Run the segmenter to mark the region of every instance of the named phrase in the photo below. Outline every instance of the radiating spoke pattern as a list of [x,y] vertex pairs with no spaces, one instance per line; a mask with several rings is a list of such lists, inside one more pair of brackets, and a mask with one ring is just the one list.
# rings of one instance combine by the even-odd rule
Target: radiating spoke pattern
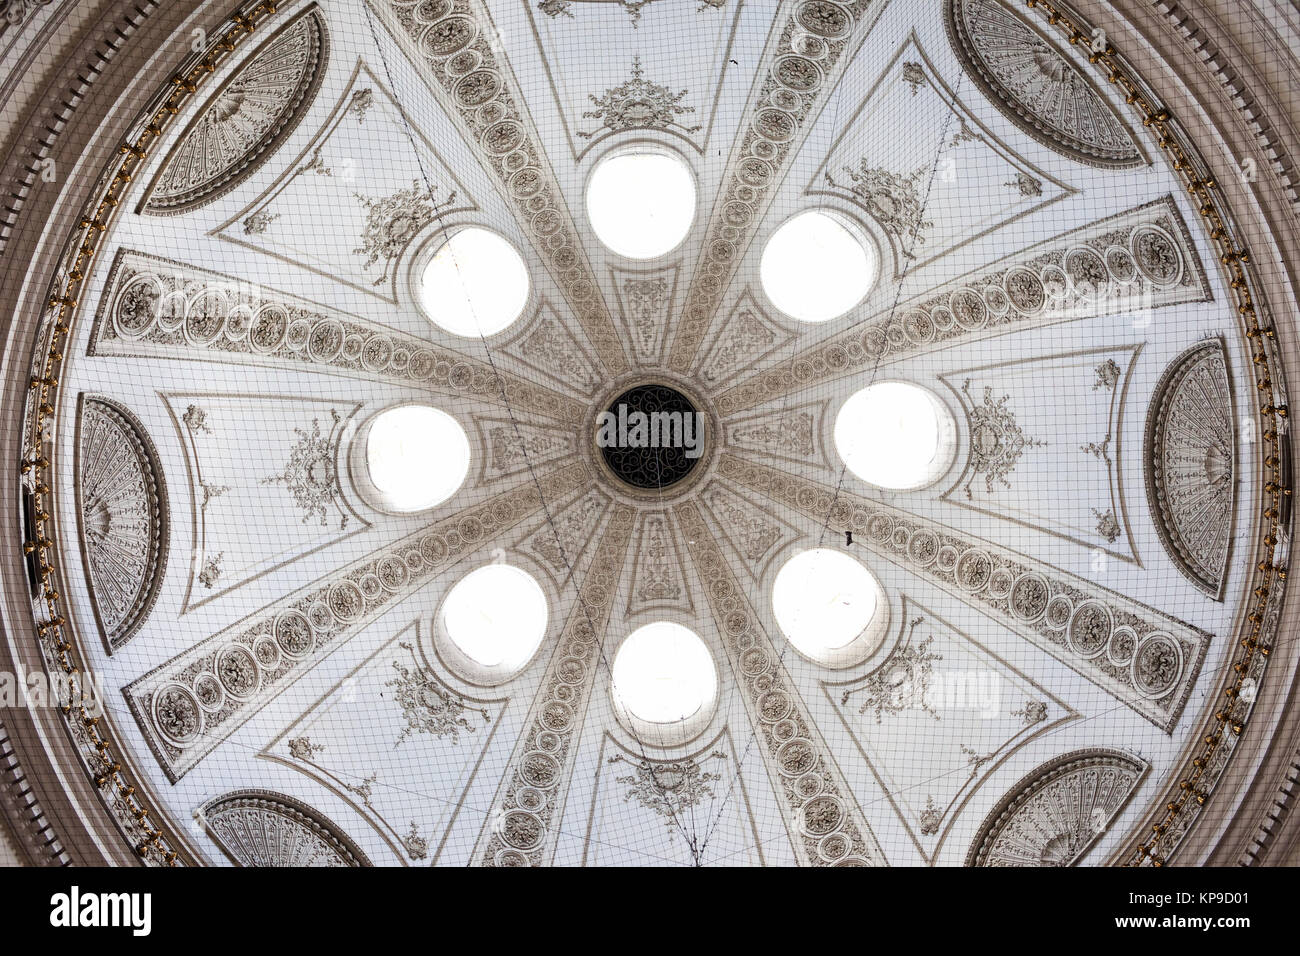
[[[38,631],[48,661],[104,677],[113,718],[97,725],[68,712],[73,738],[112,818],[147,861],[438,865],[1099,863],[1132,846],[1172,856],[1251,719],[1284,590],[1281,328],[1265,329],[1255,267],[1285,258],[1265,245],[1242,252],[1221,194],[1187,144],[1113,55],[1057,36],[1066,13],[1002,0],[713,0],[700,4],[587,0],[323,0],[234,22],[136,125],[97,184],[93,213],[56,209],[50,223],[78,221],[31,352],[4,353],[6,380],[32,384],[22,424],[23,561],[40,588]],[[52,259],[22,228],[0,238],[37,266]],[[275,830],[302,837],[307,853],[252,844]],[[1067,814],[1050,809],[1072,787],[1087,798]],[[647,157],[675,194],[635,170]]]
[[1009,629],[1044,650],[1166,731],[1177,723],[1210,644],[1211,634],[1035,560],[888,505],[727,455],[720,464],[720,475],[818,521],[834,533],[855,532],[872,553],[940,586],[957,599],[992,614]]
[[783,809],[797,856],[802,863],[816,865],[887,865],[887,861],[800,696],[784,666],[784,653],[768,634],[695,505],[678,505],[676,514],[693,546],[690,554],[709,596],[709,608],[727,650],[728,661],[753,725],[774,790],[783,798]]
[[[619,374],[629,366],[589,260],[545,152],[540,143],[508,64],[500,60],[489,19],[479,0],[455,0],[435,6],[443,19],[432,24],[419,5],[393,0],[384,5],[385,16],[412,55],[424,61],[446,112],[459,120],[480,161],[492,172],[529,236],[538,245],[538,258],[551,272],[565,295],[569,306],[609,374]],[[458,57],[461,63],[472,57],[477,68],[460,76],[452,65]]]
[[[529,483],[453,514],[307,586],[222,633],[215,634],[126,687],[127,700],[169,777],[174,781],[193,768],[296,674],[364,628],[366,624],[424,584],[431,576],[540,510],[543,503],[537,486]],[[551,493],[564,495],[589,477],[585,465],[576,464],[546,476]]]

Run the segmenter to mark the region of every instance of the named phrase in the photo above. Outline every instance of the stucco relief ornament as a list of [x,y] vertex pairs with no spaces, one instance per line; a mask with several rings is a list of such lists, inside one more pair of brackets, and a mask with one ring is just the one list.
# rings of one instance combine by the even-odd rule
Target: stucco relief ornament
[[373,810],[372,800],[374,787],[377,782],[377,771],[364,778],[360,784],[345,784],[345,790],[353,794],[368,808]]
[[1107,509],[1104,513],[1097,509],[1093,509],[1093,514],[1097,521],[1097,534],[1112,544],[1118,539],[1121,533],[1121,528],[1114,514],[1112,509]]
[[589,494],[569,508],[557,519],[531,539],[530,550],[548,562],[553,568],[563,571],[570,570],[588,542],[606,503],[606,499],[594,492]]
[[332,178],[334,174],[333,167],[327,164],[324,158],[322,150],[319,146],[313,152],[309,160],[302,166],[297,169],[293,174],[295,178],[310,173],[320,176]]
[[307,110],[323,77],[328,45],[323,18],[317,10],[309,10],[269,40],[207,104],[170,155],[145,206],[148,211],[165,215],[195,209],[225,194],[257,170],[292,131]]
[[1037,700],[1027,700],[1021,709],[1011,712],[1011,715],[1021,717],[1026,726],[1031,726],[1046,719],[1048,715],[1048,709],[1045,701]]
[[1162,376],[1148,414],[1144,445],[1147,492],[1162,544],[1183,573],[1208,594],[1220,598],[1225,581],[1235,507],[1235,465],[1236,427],[1223,344],[1216,339],[1198,343],[1175,360]]
[[[485,722],[490,718],[486,710],[468,707],[464,700],[419,666],[408,667],[397,661],[392,661],[397,676],[385,683],[386,687],[394,688],[395,701],[402,710],[407,723],[393,746],[399,746],[412,734],[427,734],[439,740],[450,739],[451,744],[459,744],[461,733],[474,734],[479,728],[469,723],[468,714],[479,714]],[[413,646],[401,641],[400,646],[415,656]]]
[[49,4],[51,0],[0,0],[0,11],[6,23],[12,26],[18,26],[25,22],[38,8]]
[[658,316],[663,312],[668,291],[667,279],[661,275],[649,278],[630,279],[625,282],[624,287],[628,302],[628,309],[636,336],[638,349],[642,352],[648,352],[653,349],[659,332]]
[[[601,119],[604,130],[618,132],[633,129],[667,129],[677,126],[689,134],[701,130],[701,125],[687,126],[678,122],[677,117],[683,114],[695,112],[695,107],[678,105],[689,92],[684,89],[674,94],[668,87],[646,80],[639,56],[634,58],[631,79],[617,86],[605,90],[603,96],[588,95],[596,109],[584,112],[582,118]],[[591,138],[602,130],[578,131],[578,137]]]
[[562,15],[571,18],[573,17],[570,8],[574,0],[541,0],[538,4],[538,9],[543,13],[550,17],[554,18]]
[[197,576],[200,583],[206,588],[210,589],[214,587],[222,575],[222,562],[225,552],[220,552],[206,557]]
[[213,499],[220,497],[229,491],[230,487],[226,485],[219,485],[200,480],[199,485],[202,495],[202,499],[200,505],[200,512],[205,511]]
[[1120,811],[1148,769],[1146,764],[1121,751],[1097,749],[1070,753],[1047,762],[1019,781],[985,819],[967,855],[966,866],[1072,866],[1090,849]]
[[415,821],[411,821],[409,831],[403,839],[403,844],[410,858],[414,860],[422,860],[428,857],[428,840],[421,836]]
[[1108,466],[1112,465],[1112,460],[1110,456],[1110,445],[1112,440],[1112,436],[1109,432],[1101,442],[1089,442],[1079,446],[1081,451],[1088,453],[1098,460],[1103,462]]
[[491,468],[498,473],[506,473],[522,465],[526,466],[529,461],[567,447],[567,443],[561,438],[542,434],[522,435],[503,426],[495,426],[488,432]]
[[[607,2],[607,0],[539,0],[538,10],[551,18],[562,16],[573,18],[572,7],[574,3],[593,2]],[[630,15],[633,28],[638,28],[642,15],[642,10],[657,0],[617,0],[620,6]],[[717,9],[725,7],[727,0],[701,0],[696,12],[701,12],[707,9]]]
[[142,334],[151,327],[159,315],[160,295],[158,287],[152,282],[137,282],[131,284],[122,294],[117,307],[117,324],[129,334]]
[[272,222],[279,218],[279,214],[274,214],[264,210],[260,210],[251,214],[242,221],[244,235],[260,235],[265,234]]
[[137,419],[124,408],[106,400],[88,398],[82,403],[78,426],[79,438],[76,459],[78,516],[92,598],[105,639],[115,650],[131,638],[152,608],[166,564],[168,545],[168,510],[165,485],[156,451]]
[[708,384],[716,384],[724,381],[744,367],[746,361],[767,350],[776,342],[777,334],[764,325],[752,311],[746,310],[739,313],[733,322],[728,326],[726,334],[701,370],[701,375]]
[[905,176],[881,167],[872,167],[865,158],[860,160],[859,168],[845,167],[845,171],[852,181],[852,185],[837,183],[829,172],[824,175],[831,188],[847,190],[866,211],[890,234],[900,239],[907,239],[910,245],[925,242],[924,230],[932,228],[934,223],[924,218],[924,205],[920,195],[920,185],[927,171],[922,167]]
[[382,274],[372,283],[379,286],[388,278],[390,267],[418,232],[433,221],[438,212],[455,201],[456,194],[453,190],[446,199],[438,203],[432,201],[437,188],[415,179],[409,189],[401,189],[383,197],[368,197],[358,193],[353,194],[367,213],[359,247],[352,250],[353,254],[367,256],[362,268],[368,269],[381,259],[384,267]]
[[938,832],[944,813],[935,806],[933,795],[928,795],[926,806],[920,813],[921,826],[919,831],[924,835],[933,835]]
[[355,867],[372,865],[369,859],[341,829],[313,808],[290,797],[268,791],[242,790],[227,794],[204,805],[198,812],[198,817],[221,848],[231,859],[243,866],[314,867]]
[[762,421],[747,425],[733,426],[731,438],[738,443],[762,447],[774,453],[808,457],[814,454],[814,416],[806,411],[783,416],[774,420]]
[[1108,359],[1095,368],[1096,378],[1092,387],[1095,390],[1103,389],[1113,390],[1118,382],[1121,374],[1121,369],[1113,359]]
[[341,494],[335,463],[336,439],[333,433],[341,423],[340,416],[332,408],[333,427],[329,435],[322,435],[319,419],[313,419],[311,431],[295,428],[298,440],[291,449],[285,468],[281,473],[261,480],[262,484],[282,484],[288,489],[295,503],[303,512],[302,522],[306,523],[311,517],[318,517],[322,527],[326,526],[329,507],[335,508],[340,516],[339,530],[345,529],[349,519],[339,505]]
[[677,600],[683,591],[677,582],[675,561],[665,520],[662,516],[653,515],[646,518],[642,540],[644,551],[642,567],[643,578],[637,588],[637,596],[644,601]]
[[966,380],[961,389],[970,400],[970,465],[972,473],[965,487],[966,497],[972,498],[971,487],[977,476],[984,475],[987,493],[993,494],[995,482],[1007,488],[1012,487],[1006,477],[1014,470],[1026,448],[1043,446],[1045,442],[1026,436],[1018,424],[1014,413],[1008,406],[1009,396],[1005,395],[995,401],[992,387],[985,386],[982,403],[976,403],[970,391],[970,380]]
[[304,761],[311,761],[315,754],[324,750],[324,745],[317,744],[311,741],[309,737],[301,736],[293,738],[288,741],[288,748],[291,755],[296,759]]
[[354,92],[347,109],[349,114],[355,117],[358,124],[364,123],[367,114],[374,104],[374,98],[373,89],[365,88]]
[[181,419],[190,431],[196,435],[201,432],[210,433],[211,429],[207,422],[207,412],[199,406],[190,403]]
[[1003,185],[1017,190],[1021,196],[1028,198],[1041,196],[1043,191],[1042,181],[1023,171],[1018,171],[1014,180],[1008,181]]
[[910,88],[913,96],[918,95],[920,86],[925,82],[925,73],[921,64],[916,62],[905,62],[903,66],[903,80]]
[[1080,162],[1098,166],[1125,167],[1140,165],[1144,160],[1124,121],[1082,72],[1066,56],[1006,4],[997,0],[947,0],[945,7],[947,27],[954,48],[969,75],[1009,119],[1044,144]]
[[[664,763],[641,760],[634,765],[635,775],[617,777],[616,782],[627,785],[624,801],[635,801],[647,809],[665,818],[665,823],[671,827],[679,821],[683,812],[715,797],[711,785],[721,780],[722,774],[706,772],[695,759],[688,759]],[[620,755],[610,758],[609,763],[629,762],[626,757]],[[726,760],[722,753],[716,752],[709,755],[710,759]]]
[[866,698],[859,708],[860,715],[872,712],[876,723],[881,723],[884,715],[895,715],[912,710],[919,710],[930,714],[936,720],[942,719],[929,703],[934,679],[934,665],[944,657],[932,651],[933,635],[915,644],[911,643],[912,633],[924,620],[918,617],[910,623],[908,643],[892,653],[885,663],[869,676],[864,684],[844,692],[840,704],[846,704],[853,695],[864,691]]
[[521,351],[529,358],[585,391],[595,388],[601,381],[600,377],[578,348],[576,342],[558,322],[548,317],[538,324],[521,344]]
[[705,492],[704,499],[719,520],[725,523],[735,537],[737,546],[745,558],[752,562],[759,562],[781,539],[781,530],[762,514],[751,511],[740,505],[737,499],[733,499],[719,488],[714,487]]

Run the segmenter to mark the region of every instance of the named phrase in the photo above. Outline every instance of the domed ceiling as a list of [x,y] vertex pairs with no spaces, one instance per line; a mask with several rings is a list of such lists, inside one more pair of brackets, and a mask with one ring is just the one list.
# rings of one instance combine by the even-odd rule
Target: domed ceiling
[[[98,796],[96,837],[152,864],[507,865],[1056,865],[1173,862],[1227,773],[1266,680],[1284,591],[1290,518],[1282,348],[1256,268],[1278,269],[1270,249],[1245,250],[1216,172],[1221,160],[1160,104],[1160,63],[1127,60],[1103,32],[1050,2],[855,0],[323,0],[225,9],[211,3],[176,21],[99,133],[49,225],[61,253],[27,278],[46,305],[5,357],[30,382],[4,423],[20,440],[25,582],[8,590],[8,620],[53,674],[84,674],[102,697],[59,714],[63,767]],[[620,436],[633,415],[677,415],[682,431],[658,448]]]

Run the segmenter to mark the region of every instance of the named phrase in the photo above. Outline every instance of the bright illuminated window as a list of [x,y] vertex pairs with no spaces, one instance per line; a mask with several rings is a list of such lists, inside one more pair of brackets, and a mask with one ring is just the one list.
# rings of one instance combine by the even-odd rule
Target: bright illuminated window
[[638,735],[654,743],[680,742],[682,733],[708,720],[716,702],[718,679],[713,657],[701,639],[691,630],[675,623],[660,621],[645,626],[633,632],[619,648],[612,666],[612,687],[614,699],[626,721]]
[[929,390],[903,382],[880,382],[856,392],[843,405],[835,421],[834,438],[838,452],[853,473],[870,484],[896,490],[914,489],[932,483],[946,471],[955,449],[955,425],[947,408]]
[[465,337],[489,336],[503,330],[519,318],[528,300],[530,284],[524,261],[514,246],[497,233],[477,227],[467,227],[456,232],[440,246],[424,268],[419,289],[422,306],[433,322],[452,334]]
[[470,461],[470,446],[465,431],[455,419],[438,409],[423,405],[404,405],[381,412],[370,422],[366,435],[366,461],[369,479],[382,496],[384,505],[396,511],[416,511],[430,508],[450,498],[462,484],[468,472]]
[[480,568],[463,577],[449,592],[442,606],[442,623],[447,639],[476,665],[504,677],[515,673],[532,658],[546,631],[548,612],[545,594],[534,578],[525,571],[508,564],[491,564]]
[[696,208],[696,187],[691,170],[682,160],[667,152],[621,152],[600,162],[592,173],[587,190],[587,207],[589,219],[598,238],[615,253],[633,259],[648,259],[663,255],[675,248],[685,237],[694,220]]
[[760,273],[763,288],[773,303],[784,313],[805,322],[824,322],[841,316],[858,304],[869,292],[876,279],[877,267],[875,252],[856,234],[858,230],[834,214],[814,210],[797,215],[779,227],[767,242],[762,255]]
[[874,576],[858,561],[840,551],[821,548],[802,552],[789,560],[778,573],[773,586],[773,609],[778,625],[792,645],[805,657],[828,666],[845,667],[861,662],[878,647],[888,625],[888,609],[879,585]]

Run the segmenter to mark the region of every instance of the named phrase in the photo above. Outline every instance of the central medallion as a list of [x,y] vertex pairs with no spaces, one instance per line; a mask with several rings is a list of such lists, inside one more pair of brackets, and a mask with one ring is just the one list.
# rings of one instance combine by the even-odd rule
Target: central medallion
[[673,387],[659,383],[646,383],[629,388],[618,395],[596,419],[595,441],[604,463],[615,478],[634,489],[650,491],[664,490],[678,484],[694,470],[705,451],[706,428],[704,416],[687,396]]

